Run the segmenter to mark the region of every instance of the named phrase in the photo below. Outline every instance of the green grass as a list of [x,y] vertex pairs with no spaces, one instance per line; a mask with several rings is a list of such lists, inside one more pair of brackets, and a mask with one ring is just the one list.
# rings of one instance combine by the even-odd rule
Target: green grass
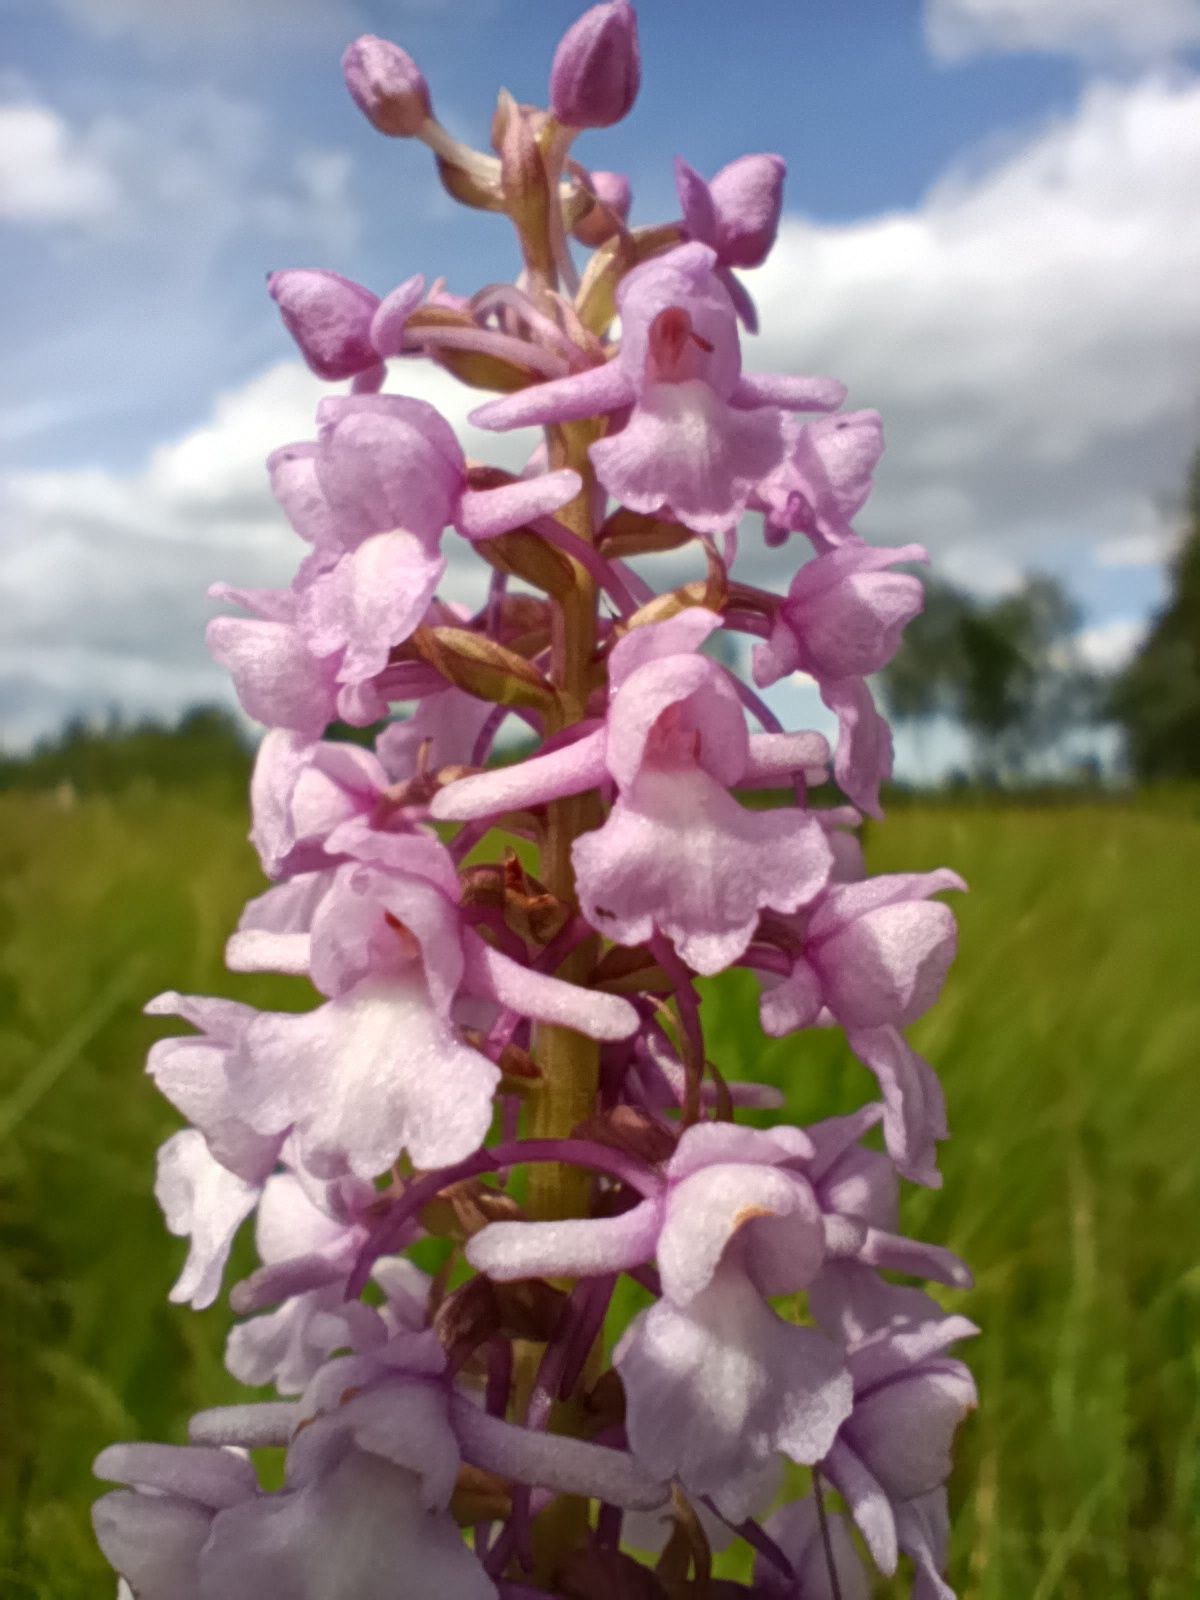
[[[904,805],[868,841],[874,871],[955,866],[973,887],[959,903],[963,950],[942,1003],[915,1035],[946,1081],[954,1138],[944,1149],[945,1190],[908,1194],[907,1230],[951,1244],[973,1262],[978,1289],[955,1299],[986,1331],[966,1353],[980,1380],[983,1404],[964,1432],[954,1492],[958,1510],[952,1577],[970,1600],[1193,1600],[1200,1563],[1200,1095],[1195,1078],[1200,1019],[1195,897],[1200,875],[1200,827],[1186,808],[1086,807],[1036,810]],[[146,1046],[164,1029],[139,1015],[142,1000],[167,986],[278,1004],[282,987],[224,975],[219,951],[243,899],[261,886],[239,814],[218,803],[145,793],[63,809],[38,796],[0,796],[0,1595],[17,1600],[82,1600],[110,1593],[110,1580],[90,1541],[91,1457],[113,1438],[181,1438],[189,1411],[234,1396],[219,1359],[228,1316],[220,1307],[199,1316],[165,1302],[183,1247],[166,1234],[150,1193],[155,1146],[177,1122],[141,1073]],[[712,985],[705,1007],[712,1051],[730,1075],[764,1074],[784,1084],[798,1116],[822,1116],[866,1097],[871,1083],[832,1034],[770,1044],[756,1031],[752,983],[737,976]]]

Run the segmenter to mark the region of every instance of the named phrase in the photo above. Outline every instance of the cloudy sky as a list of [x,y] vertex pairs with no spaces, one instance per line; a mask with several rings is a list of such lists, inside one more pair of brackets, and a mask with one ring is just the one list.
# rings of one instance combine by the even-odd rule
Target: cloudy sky
[[[750,367],[834,372],[850,383],[850,404],[884,411],[889,447],[862,531],[877,542],[925,541],[948,576],[993,593],[1033,566],[1062,575],[1086,607],[1085,647],[1098,664],[1119,662],[1161,597],[1185,463],[1200,426],[1200,0],[641,0],[644,92],[625,126],[580,142],[581,160],[630,172],[638,222],[675,215],[670,159],[678,152],[706,174],[746,150],[778,150],[790,164],[786,221],[772,262],[749,278],[767,330],[747,354]],[[19,747],[75,711],[163,711],[229,693],[202,648],[208,582],[286,583],[299,546],[266,495],[262,458],[275,444],[308,436],[320,385],[296,360],[263,288],[265,272],[281,266],[330,266],[382,292],[418,269],[464,293],[516,269],[502,220],[460,212],[440,193],[423,149],[373,135],[345,95],[337,63],[344,43],[364,30],[400,39],[426,68],[439,115],[458,135],[483,144],[498,82],[524,100],[541,100],[554,40],[580,8],[573,0],[0,0],[7,64],[0,72],[0,242],[6,265],[0,320],[7,373],[0,408],[0,744]],[[473,402],[446,377],[402,378],[458,421]],[[474,434],[471,454],[495,450]]]

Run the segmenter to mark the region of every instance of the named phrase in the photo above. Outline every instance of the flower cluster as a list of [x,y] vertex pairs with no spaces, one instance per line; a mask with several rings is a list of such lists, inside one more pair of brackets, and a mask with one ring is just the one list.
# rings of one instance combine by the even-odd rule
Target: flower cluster
[[[573,140],[628,113],[641,81],[636,21],[628,0],[604,0],[568,30],[552,63],[547,110],[499,98],[491,153],[463,146],[438,123],[424,76],[398,45],[363,37],[343,58],[349,93],[377,130],[426,143],[453,199],[512,219],[523,259],[517,280],[464,297],[415,276],[382,297],[329,271],[279,271],[268,287],[308,365],[351,388],[319,403],[314,438],[282,446],[267,463],[275,498],[307,549],[289,588],[213,591],[247,614],[214,619],[208,637],[249,715],[267,726],[252,779],[252,838],[271,886],[247,906],[226,950],[230,969],[306,977],[318,997],[307,1012],[270,1013],[230,1000],[164,994],[148,1007],[195,1030],[154,1045],[148,1071],[189,1123],[160,1149],[157,1198],[189,1253],[171,1298],[205,1308],[219,1297],[235,1235],[253,1215],[260,1266],[231,1289],[230,1372],[280,1397],[199,1414],[187,1445],[117,1444],[100,1455],[96,1531],[104,1552],[136,1600],[399,1600],[411,1597],[784,1595],[796,1600],[857,1600],[906,1554],[919,1600],[946,1600],[946,1486],[954,1431],[975,1400],[969,1371],[947,1351],[975,1328],[893,1274],[964,1287],[967,1269],[946,1250],[899,1233],[900,1181],[938,1186],[937,1144],[947,1133],[939,1084],[904,1032],[935,1000],[955,950],[951,872],[869,876],[855,831],[891,772],[891,738],[867,687],[921,607],[920,546],[869,547],[852,528],[883,444],[875,413],[846,411],[835,379],[744,372],[739,328],[758,321],[740,272],[766,259],[780,218],[784,165],[776,155],[743,156],[708,181],[678,162],[679,219],[633,228],[628,182],[575,161]],[[764,1034],[795,1037],[794,1072],[805,1072],[804,1030],[837,1027],[880,1088],[860,1111],[800,1129],[779,1118],[780,1088],[728,1080],[708,1054],[698,982],[739,966],[756,975]],[[473,414],[482,428],[545,430],[521,474],[470,461],[436,409],[401,392],[413,360],[430,360],[490,397]],[[783,728],[756,691],[798,671],[810,675],[837,721],[837,739]],[[756,515],[768,547],[808,546],[782,594],[745,580],[738,537]],[[710,1542],[739,1537],[756,1551],[750,1585],[710,1579]],[[447,575],[473,555],[492,569],[486,603],[475,613],[445,595]],[[283,1450],[282,1487],[264,1489],[252,1452]],[[511,731],[518,760],[487,766],[498,737]],[[335,722],[367,730],[360,742],[326,737]]]

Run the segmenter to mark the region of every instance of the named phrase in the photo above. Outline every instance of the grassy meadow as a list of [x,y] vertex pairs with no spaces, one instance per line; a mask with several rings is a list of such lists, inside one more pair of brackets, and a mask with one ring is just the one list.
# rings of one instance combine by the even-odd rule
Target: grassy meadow
[[[942,1003],[915,1035],[945,1079],[954,1138],[943,1148],[944,1190],[909,1192],[907,1230],[951,1244],[974,1264],[977,1290],[953,1300],[985,1328],[965,1353],[978,1375],[983,1403],[961,1439],[953,1581],[970,1600],[1194,1600],[1200,1566],[1200,980],[1196,911],[1200,833],[1195,807],[1128,804],[1040,808],[929,804],[900,807],[867,841],[873,871],[956,867],[973,887],[958,903],[963,947]],[[154,1147],[178,1122],[141,1073],[146,1047],[164,1028],[140,1015],[141,1002],[167,987],[287,1005],[288,985],[224,975],[220,948],[244,898],[261,886],[240,809],[227,800],[163,796],[151,790],[67,806],[50,796],[0,794],[0,1593],[12,1600],[91,1600],[112,1590],[90,1536],[91,1458],[114,1438],[182,1438],[188,1412],[235,1395],[220,1363],[228,1311],[195,1314],[165,1301],[184,1249],[166,1234],[151,1195]],[[705,1007],[711,1051],[729,1076],[764,1075],[786,1086],[793,1111],[807,1119],[851,1106],[870,1094],[870,1080],[833,1035],[770,1043],[756,1029],[753,982],[737,975],[709,986]]]

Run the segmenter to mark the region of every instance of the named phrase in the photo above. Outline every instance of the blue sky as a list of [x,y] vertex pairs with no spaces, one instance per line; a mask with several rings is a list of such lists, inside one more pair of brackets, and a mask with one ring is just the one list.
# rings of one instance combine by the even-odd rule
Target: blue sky
[[[1195,0],[810,0],[643,0],[643,95],[626,125],[579,142],[580,160],[631,174],[637,222],[674,215],[671,157],[678,152],[707,174],[745,150],[778,150],[790,164],[786,220],[774,260],[748,280],[765,314],[749,365],[837,372],[851,383],[851,403],[883,410],[890,445],[863,531],[878,542],[925,541],[948,574],[981,589],[1001,589],[1029,564],[1061,572],[1088,606],[1086,645],[1097,661],[1118,660],[1159,597],[1185,458],[1200,434],[1200,50]],[[207,0],[0,0],[8,66],[0,73],[0,241],[8,269],[0,314],[9,378],[0,402],[0,605],[10,625],[0,643],[0,742],[22,743],[75,709],[167,710],[222,688],[201,641],[207,581],[287,582],[296,546],[264,494],[261,455],[305,431],[320,387],[297,363],[262,286],[266,271],[289,264],[330,266],[381,291],[419,269],[465,292],[515,269],[502,220],[463,213],[440,194],[424,150],[374,135],[345,96],[337,62],[344,43],[364,30],[397,37],[424,66],[440,117],[458,135],[483,143],[497,86],[540,100],[556,37],[580,8],[557,0],[256,0]],[[437,374],[424,390],[458,421],[470,404]]]

